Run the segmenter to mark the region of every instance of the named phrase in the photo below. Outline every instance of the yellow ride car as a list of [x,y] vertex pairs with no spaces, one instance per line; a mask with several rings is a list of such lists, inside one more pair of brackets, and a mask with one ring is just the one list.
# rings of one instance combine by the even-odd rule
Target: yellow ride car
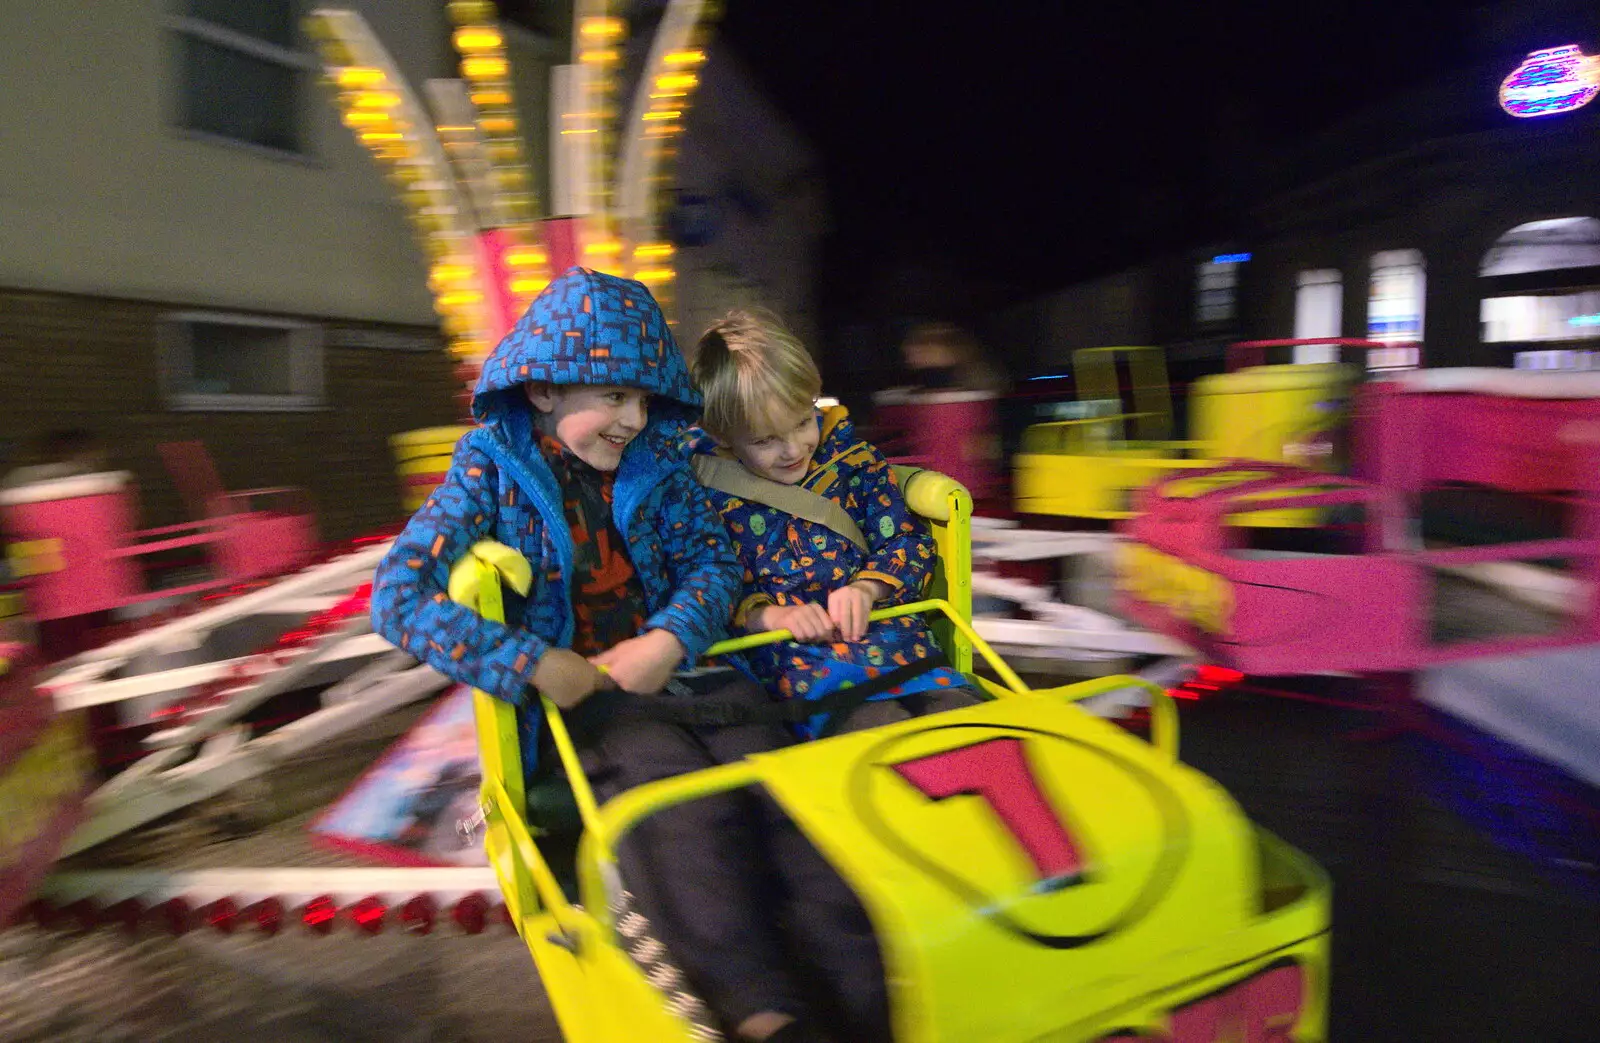
[[[1177,711],[1165,691],[1139,678],[1113,677],[1047,690],[1030,690],[970,627],[970,499],[958,483],[921,471],[904,483],[910,507],[931,521],[941,554],[934,599],[872,614],[929,613],[950,660],[993,698],[981,705],[825,739],[636,788],[597,807],[557,708],[543,707],[582,829],[572,874],[558,872],[559,824],[542,821],[554,804],[547,794],[526,792],[512,707],[481,692],[475,695],[484,775],[485,844],[515,926],[528,945],[566,1038],[573,1043],[710,1040],[721,1037],[683,982],[630,956],[641,927],[613,858],[618,841],[643,819],[675,804],[743,786],[764,786],[858,894],[882,943],[896,1040],[902,1043],[1062,1043],[1103,1040],[1318,1041],[1326,1039],[1330,890],[1317,865],[1249,822],[1224,790],[1177,759]],[[457,563],[451,595],[490,617],[500,616],[504,549],[494,544]],[[1150,743],[1073,705],[1093,695],[1140,685],[1151,690],[1152,727]],[[710,654],[726,654],[790,636],[780,631],[721,643]],[[576,895],[561,886],[561,876],[576,877]],[[990,673],[973,673],[974,651]]]
[[[1132,493],[1182,471],[1215,468],[1222,460],[1241,459],[1294,463],[1327,471],[1343,467],[1339,443],[1351,390],[1363,371],[1359,367],[1338,362],[1249,366],[1201,378],[1189,389],[1192,440],[1173,440],[1170,396],[1162,349],[1150,347],[1106,347],[1075,351],[1073,366],[1080,401],[1092,415],[1029,426],[1014,462],[1014,504],[1017,512],[1105,520],[1132,518]],[[1315,525],[1316,511],[1286,511],[1252,516],[1247,524],[1270,527]],[[1293,343],[1367,344],[1332,340]]]

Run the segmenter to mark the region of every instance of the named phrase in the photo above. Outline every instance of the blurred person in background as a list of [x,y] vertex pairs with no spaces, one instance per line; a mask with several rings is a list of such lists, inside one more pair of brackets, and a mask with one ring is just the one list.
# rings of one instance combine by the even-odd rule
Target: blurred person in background
[[949,323],[921,323],[908,331],[901,347],[902,358],[912,378],[912,389],[931,391],[979,391],[1000,394],[1006,389],[1006,382],[1000,370],[984,358],[976,338],[960,326]]
[[976,338],[962,327],[938,321],[913,326],[901,343],[901,354],[912,383],[875,394],[872,435],[892,462],[935,469],[964,484],[977,502],[987,501],[1001,493],[1004,464],[998,426],[998,401],[1008,386],[1000,369],[986,359]]

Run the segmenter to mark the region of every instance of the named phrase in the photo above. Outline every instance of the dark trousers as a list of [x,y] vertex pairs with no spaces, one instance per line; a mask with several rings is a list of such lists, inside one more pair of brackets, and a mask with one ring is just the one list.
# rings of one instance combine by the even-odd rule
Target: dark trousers
[[955,686],[947,689],[932,689],[892,699],[868,702],[850,713],[839,729],[840,733],[860,731],[916,717],[975,705],[983,701],[971,687]]
[[[621,840],[617,854],[622,877],[669,951],[718,1016],[731,1028],[754,1013],[772,1010],[803,1017],[810,1013],[802,985],[808,976],[822,979],[850,1039],[875,1043],[890,1040],[885,981],[880,951],[867,916],[856,896],[771,798],[760,790],[744,789],[689,801],[648,817]],[[569,716],[585,770],[600,801],[639,785],[787,746],[795,740],[778,724],[690,727],[658,721],[637,710],[637,698],[600,695]],[[727,682],[705,696],[720,701],[769,702],[764,690],[731,670]]]

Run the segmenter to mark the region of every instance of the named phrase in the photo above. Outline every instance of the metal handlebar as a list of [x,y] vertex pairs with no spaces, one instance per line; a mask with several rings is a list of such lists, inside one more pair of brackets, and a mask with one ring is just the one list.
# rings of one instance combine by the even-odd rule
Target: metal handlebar
[[[869,622],[932,611],[940,612],[973,643],[974,647],[1013,692],[1023,693],[1029,689],[1012,670],[997,655],[948,601],[941,599],[926,599],[921,601],[874,610],[869,615]],[[741,652],[775,643],[796,640],[789,630],[775,630],[725,640],[717,643],[706,650],[705,657],[710,658]]]

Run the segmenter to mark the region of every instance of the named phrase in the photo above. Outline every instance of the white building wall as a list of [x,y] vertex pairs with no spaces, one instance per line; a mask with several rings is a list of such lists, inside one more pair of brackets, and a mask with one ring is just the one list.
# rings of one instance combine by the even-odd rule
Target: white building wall
[[[339,119],[316,70],[304,75],[300,100],[305,155],[290,156],[189,136],[174,124],[179,80],[169,19],[182,5],[164,0],[57,0],[51,3],[10,3],[0,42],[0,286],[176,302],[201,306],[427,324],[434,322],[421,253],[390,187]],[[455,74],[440,0],[355,0],[416,88],[429,77]]]

